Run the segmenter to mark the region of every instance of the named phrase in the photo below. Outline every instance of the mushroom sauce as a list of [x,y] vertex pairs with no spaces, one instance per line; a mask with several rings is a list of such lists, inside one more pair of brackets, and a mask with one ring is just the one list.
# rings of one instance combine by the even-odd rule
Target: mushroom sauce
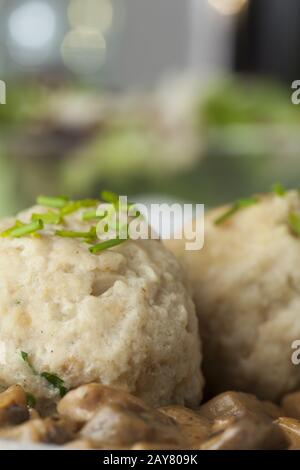
[[123,391],[95,383],[91,383],[70,391],[58,403],[55,409],[50,410],[37,405],[36,410],[28,405],[28,397],[21,386],[15,384],[0,394],[0,439],[27,442],[59,445],[69,449],[109,449],[153,450],[168,449],[217,450],[268,449],[300,449],[300,391],[284,397],[281,406],[259,400],[253,395],[237,392],[224,392],[194,410],[178,405],[168,406],[156,409],[149,406],[137,397]]

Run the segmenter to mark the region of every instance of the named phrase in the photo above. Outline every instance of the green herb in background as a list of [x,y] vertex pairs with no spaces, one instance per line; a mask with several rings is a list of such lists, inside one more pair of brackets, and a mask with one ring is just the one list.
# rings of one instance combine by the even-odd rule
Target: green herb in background
[[285,189],[281,183],[274,183],[271,188],[273,193],[280,197],[282,197],[286,194],[286,190]]
[[231,207],[231,208],[215,220],[215,224],[218,225],[222,224],[224,222],[240,210],[251,206],[259,202],[257,198],[248,198],[246,199],[241,199],[235,202]]

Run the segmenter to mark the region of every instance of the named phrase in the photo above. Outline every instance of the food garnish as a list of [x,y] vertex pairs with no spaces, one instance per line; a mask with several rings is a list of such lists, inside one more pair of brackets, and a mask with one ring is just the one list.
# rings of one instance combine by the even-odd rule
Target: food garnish
[[31,217],[32,221],[40,220],[45,224],[50,224],[57,225],[61,223],[62,221],[62,216],[58,213],[52,212],[54,211],[49,211],[50,212],[48,212],[44,214],[33,213]]
[[68,390],[67,389],[64,385],[64,380],[55,374],[51,374],[47,372],[43,372],[39,375],[42,377],[46,379],[48,383],[52,385],[54,388],[58,389],[59,393],[61,397],[65,396]]
[[89,211],[85,211],[82,215],[82,220],[87,221],[89,221],[93,219],[100,219],[101,217],[97,215],[97,210],[87,210]]
[[273,193],[280,197],[282,197],[286,194],[286,190],[281,183],[276,183],[272,185],[272,189],[271,187]]
[[83,208],[96,207],[99,203],[99,201],[94,199],[85,199],[83,200],[73,201],[69,201],[61,210],[60,212],[62,216],[67,215],[69,215]]
[[92,240],[96,238],[97,234],[96,231],[96,227],[91,227],[91,229],[87,232],[72,231],[62,230],[58,230],[54,233],[58,236],[68,238],[80,238]]
[[66,206],[69,201],[69,198],[65,196],[54,197],[40,196],[37,199],[37,204],[42,205],[40,206],[53,207],[51,208],[61,209]]
[[123,239],[117,238],[115,239],[110,239],[97,244],[89,248],[89,251],[94,254],[96,254],[102,251],[107,249],[118,245],[126,241],[128,239]]
[[29,358],[29,356],[27,352],[21,351],[21,356],[23,360],[29,367],[32,371],[34,375],[39,375],[38,373],[33,366]]
[[[96,206],[100,205],[101,201],[94,199],[84,199],[75,201],[65,196],[52,197],[44,196],[39,196],[36,203],[49,208],[48,212],[32,214],[30,223],[26,224],[18,220],[14,225],[0,234],[1,237],[10,237],[17,238],[28,235],[39,236],[39,231],[43,229],[45,225],[59,225],[53,234],[59,237],[79,239],[92,245],[90,248],[91,253],[96,254],[104,250],[118,245],[125,242],[130,237],[120,238],[119,236],[113,239],[105,240],[99,243],[95,243],[97,240],[97,225],[93,225],[88,231],[76,231],[65,229],[61,226],[64,222],[65,217],[84,208],[90,209],[81,214],[82,221],[90,221],[95,220],[95,223],[108,216],[108,211],[102,215],[98,215]],[[120,207],[118,195],[110,191],[102,191],[101,196],[102,202],[111,204],[115,209],[127,211],[134,203],[129,203],[123,207]],[[109,232],[109,221],[105,228],[101,227],[103,232]],[[115,225],[119,228],[119,221],[117,220]]]
[[105,203],[110,203],[116,206],[118,204],[119,200],[119,196],[113,192],[111,191],[105,190],[103,191],[102,191],[100,196],[102,201],[107,202]]
[[30,393],[26,393],[27,406],[30,408],[34,408],[36,405],[37,401],[34,395]]
[[258,199],[254,197],[249,198],[241,199],[240,199],[235,202],[226,212],[216,219],[214,223],[217,225],[220,225],[233,215],[240,210],[251,206],[257,203],[258,203]]
[[64,380],[59,377],[58,375],[47,372],[38,373],[32,364],[28,354],[27,352],[21,351],[21,356],[23,360],[29,367],[35,376],[36,375],[37,375],[43,378],[52,386],[58,390],[61,397],[62,397],[66,394],[68,390],[67,389],[64,385]]
[[289,214],[289,216],[288,220],[289,226],[294,235],[295,235],[298,237],[300,237],[300,214],[293,212]]
[[34,234],[45,227],[44,226],[43,220],[39,219],[27,224],[23,224],[22,222],[18,221],[17,221],[15,225],[9,229],[1,233],[1,237],[6,237],[19,238],[28,235]]

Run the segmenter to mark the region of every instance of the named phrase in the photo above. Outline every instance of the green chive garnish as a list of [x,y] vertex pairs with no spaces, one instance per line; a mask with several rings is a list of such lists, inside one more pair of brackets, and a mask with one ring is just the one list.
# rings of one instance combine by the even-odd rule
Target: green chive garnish
[[98,216],[97,215],[97,210],[88,210],[90,211],[85,211],[82,215],[82,220],[87,221],[95,219],[99,219],[102,217]]
[[27,405],[29,408],[34,408],[36,405],[37,401],[33,394],[30,393],[26,393],[26,397]]
[[[106,191],[102,191],[100,195],[102,201],[113,204],[115,207],[119,207],[119,195],[113,192],[105,190]],[[124,210],[128,210],[129,208],[135,204],[135,203],[127,201],[127,208],[125,205],[120,209]]]
[[285,189],[281,183],[276,183],[272,185],[272,192],[276,194],[277,196],[282,197],[286,194],[286,190]]
[[33,234],[37,232],[38,230],[42,230],[44,228],[44,224],[42,220],[37,220],[27,224],[17,224],[11,228],[1,233],[2,238],[3,237],[8,237],[19,238],[23,236]]
[[121,244],[128,240],[129,239],[122,239],[116,238],[118,239],[112,239],[105,241],[104,241],[89,248],[89,250],[92,254],[96,254],[102,251]]
[[32,371],[34,375],[38,375],[37,371],[36,371],[31,362],[29,358],[29,356],[27,352],[21,351],[21,356],[23,360],[29,367]]
[[119,200],[119,196],[115,193],[111,191],[105,190],[103,191],[102,191],[100,196],[102,201],[107,202],[105,203],[110,203],[114,205],[118,205]]
[[54,388],[58,389],[60,396],[62,397],[66,394],[68,390],[67,389],[64,385],[64,380],[55,374],[52,374],[47,372],[43,372],[39,375],[42,377],[46,379],[48,383],[52,385]]
[[29,366],[32,371],[34,375],[38,375],[43,378],[50,384],[59,391],[61,397],[62,397],[66,394],[68,390],[67,389],[64,385],[64,380],[55,374],[53,374],[46,372],[38,373],[33,366],[30,360],[29,356],[27,352],[21,351],[21,356],[24,362]]
[[290,212],[288,220],[289,226],[294,235],[295,235],[298,237],[300,237],[300,214],[294,213],[295,212],[291,213]]
[[60,214],[50,211],[44,214],[36,214],[38,213],[32,214],[31,220],[32,219],[33,221],[37,220],[41,220],[45,223],[43,224],[52,224],[57,225],[61,223],[62,222],[62,218]]
[[15,225],[4,231],[0,234],[1,237],[9,237],[12,231],[16,229],[17,228],[22,227],[25,225],[22,222],[17,220],[15,224]]
[[66,205],[69,201],[69,198],[65,196],[54,197],[40,196],[37,199],[37,204],[44,206],[49,207],[60,209],[61,209],[66,206]]
[[249,198],[247,199],[241,199],[237,201],[233,204],[229,210],[216,219],[214,223],[217,225],[221,224],[241,209],[249,207],[259,202],[257,198]]
[[[82,220],[86,221],[95,220],[95,221],[103,219],[110,213],[108,209],[104,215],[97,215],[97,207],[101,202],[95,199],[86,199],[74,201],[65,196],[54,197],[42,196],[37,197],[37,204],[54,209],[42,214],[34,213],[31,217],[31,222],[26,224],[20,221],[16,221],[15,225],[6,230],[0,234],[1,237],[14,237],[18,238],[27,235],[39,236],[38,231],[43,229],[45,224],[58,225],[64,223],[64,216],[71,214],[76,211],[83,208],[89,209],[82,213]],[[89,244],[96,243],[97,235],[97,229],[94,225],[89,231],[77,231],[60,229],[53,232],[56,236],[67,238],[77,238]],[[102,201],[112,204],[115,209],[128,210],[134,203],[130,202],[126,203],[123,208],[119,202],[119,196],[111,191],[102,191],[101,197]],[[90,252],[96,254],[104,250],[120,244],[127,240],[129,236],[121,240],[120,235],[115,239],[107,240],[96,244],[90,247]],[[109,220],[103,232],[108,232],[110,227]],[[117,223],[118,229],[120,233],[119,223]],[[137,212],[137,218],[141,214]]]
[[73,213],[81,209],[81,208],[85,208],[97,206],[100,202],[94,199],[83,199],[85,200],[71,201],[67,204],[61,209],[61,214],[64,215],[68,215]]
[[96,238],[96,227],[92,227],[89,232],[72,231],[62,230],[58,230],[54,233],[58,236],[66,238],[77,238],[92,239]]

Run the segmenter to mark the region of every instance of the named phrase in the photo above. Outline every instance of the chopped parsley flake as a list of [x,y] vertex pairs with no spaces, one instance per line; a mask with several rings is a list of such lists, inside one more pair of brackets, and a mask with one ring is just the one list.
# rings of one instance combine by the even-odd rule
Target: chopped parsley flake
[[27,352],[21,351],[21,356],[23,360],[29,367],[32,371],[34,375],[38,375],[37,371],[34,368],[30,360],[29,356]]
[[59,391],[60,396],[62,397],[66,394],[68,390],[67,389],[64,385],[64,380],[55,374],[51,374],[47,372],[43,372],[39,375],[42,377],[46,379],[46,381]]
[[58,375],[47,372],[38,373],[33,366],[30,360],[29,356],[27,352],[21,351],[21,356],[24,362],[29,366],[32,371],[34,375],[37,375],[43,378],[52,386],[56,389],[57,389],[61,397],[62,397],[66,394],[68,390],[67,389],[64,385],[64,380],[59,377]]
[[36,405],[37,401],[34,395],[30,393],[26,393],[27,406],[30,408],[34,408]]

